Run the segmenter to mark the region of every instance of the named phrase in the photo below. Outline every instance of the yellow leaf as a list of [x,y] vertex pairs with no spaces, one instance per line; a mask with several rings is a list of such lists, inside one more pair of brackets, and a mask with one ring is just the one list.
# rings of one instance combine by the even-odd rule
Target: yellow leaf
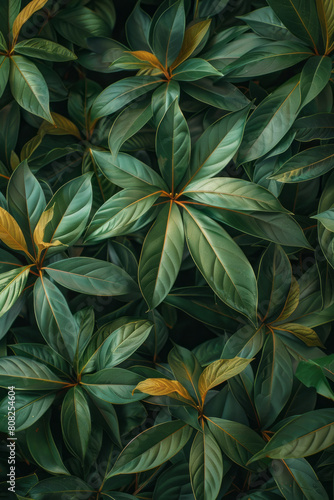
[[14,250],[22,251],[26,253],[30,258],[32,258],[30,254],[23,234],[17,222],[7,211],[0,207],[0,239],[9,247]]
[[317,6],[318,14],[321,26],[323,37],[325,44],[325,55],[329,54],[334,48],[334,4],[333,0],[317,0]]
[[140,60],[148,63],[153,67],[161,69],[163,71],[164,69],[162,65],[155,55],[149,52],[145,51],[131,51],[130,54],[131,54],[135,57]]
[[286,301],[283,309],[280,315],[275,321],[275,323],[283,321],[288,318],[290,317],[297,307],[299,303],[299,299],[300,293],[299,286],[296,279],[293,276],[292,282]]
[[174,398],[179,399],[179,395],[180,396],[185,399],[189,400],[193,402],[193,400],[186,389],[179,382],[175,380],[170,380],[162,378],[149,378],[139,383],[134,390],[139,390],[144,393],[153,396],[158,396],[167,395]]
[[206,367],[200,376],[198,386],[203,402],[204,402],[207,392],[211,389],[219,385],[225,381],[235,376],[244,370],[253,359],[247,359],[236,357],[232,359],[224,359],[218,360],[212,363]]
[[21,151],[20,156],[21,161],[23,161],[26,159],[28,159],[39,146],[41,143],[43,138],[41,135],[37,135],[33,137],[26,143],[25,143]]
[[37,11],[41,9],[46,4],[48,0],[32,0],[19,14],[16,18],[13,24],[13,31],[12,29],[13,37],[13,45],[15,45],[20,31],[25,22]]
[[81,140],[81,136],[78,128],[72,121],[65,117],[56,113],[52,112],[51,114],[54,122],[54,125],[46,121],[43,122],[38,132],[41,135],[47,135],[45,134],[54,135],[72,135]]
[[316,332],[313,329],[306,326],[295,323],[288,323],[275,327],[276,331],[281,331],[293,334],[294,335],[301,340],[308,346],[315,346],[324,347]]
[[171,69],[174,69],[187,59],[188,59],[198,46],[201,42],[206,34],[210,26],[211,20],[204,20],[206,21],[201,21],[191,26],[186,29],[182,46],[177,58],[171,66]]
[[45,249],[56,246],[63,245],[59,240],[49,243],[44,242],[45,229],[48,223],[52,220],[54,212],[54,205],[51,208],[43,212],[38,222],[34,231],[33,238],[35,243],[38,248],[38,256]]

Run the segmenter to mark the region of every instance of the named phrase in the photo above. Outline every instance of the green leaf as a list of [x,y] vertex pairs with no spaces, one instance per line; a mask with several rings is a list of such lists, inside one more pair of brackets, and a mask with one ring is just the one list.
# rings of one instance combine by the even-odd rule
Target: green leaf
[[160,196],[162,191],[154,186],[150,187],[127,188],[117,193],[104,203],[96,212],[87,230],[85,237],[85,243],[94,243],[113,236],[127,234],[129,227],[149,210]]
[[15,45],[15,52],[25,56],[56,62],[69,61],[77,59],[77,56],[71,51],[61,45],[52,41],[39,38],[31,38],[20,42]]
[[82,377],[81,385],[88,393],[97,399],[101,399],[102,401],[114,404],[125,404],[134,402],[143,399],[144,395],[141,393],[132,394],[132,392],[138,384],[144,378],[128,370],[120,368],[107,368],[92,374],[87,374]]
[[0,131],[0,150],[1,160],[8,166],[10,166],[10,162],[11,152],[15,149],[19,133],[19,129],[18,125],[20,122],[20,108],[18,104],[13,100],[12,102],[6,105],[0,112],[0,118],[3,124]]
[[206,213],[216,220],[234,228],[243,233],[249,234],[258,238],[263,239],[286,246],[294,246],[298,247],[311,248],[301,228],[295,220],[290,215],[279,213],[255,212],[242,212],[223,210],[215,208],[205,208]]
[[145,341],[150,333],[153,326],[151,322],[144,320],[134,320],[127,323],[112,332],[98,351],[96,357],[96,369],[101,370],[105,368],[111,368],[121,363],[131,356]]
[[262,352],[262,355],[255,379],[254,390],[254,402],[263,428],[267,428],[271,426],[287,402],[290,397],[292,389],[293,376],[292,363],[289,355],[285,347],[279,338],[273,334],[269,333]]
[[143,50],[150,51],[149,39],[150,21],[151,21],[150,17],[140,6],[140,2],[138,2],[127,19],[125,26],[126,36],[129,43],[133,50]]
[[313,387],[316,389],[317,393],[325,397],[334,401],[334,393],[327,379],[334,381],[334,355],[329,355],[322,358],[299,362],[296,372],[296,377],[307,387]]
[[169,67],[177,57],[181,49],[184,36],[185,26],[185,16],[183,0],[178,0],[161,13],[161,14],[156,21],[151,27],[152,32],[151,37],[152,41],[151,45],[154,53],[165,68]]
[[301,105],[304,107],[310,102],[318,96],[328,83],[331,77],[332,63],[331,59],[329,57],[321,56],[314,56],[307,61],[302,71],[300,84],[301,94]]
[[194,58],[184,62],[178,66],[173,71],[173,79],[177,81],[195,81],[207,77],[220,77],[223,75],[218,70],[207,61],[203,59],[198,58]]
[[239,78],[251,78],[279,71],[295,65],[314,54],[303,44],[287,41],[276,41],[267,44],[262,47],[257,47],[248,52],[244,55],[224,68],[224,75],[228,75],[230,79]]
[[263,325],[259,329],[252,327],[254,326],[246,325],[233,334],[226,343],[226,344],[221,355],[222,358],[227,359],[225,358],[231,359],[237,356],[243,358],[252,358],[259,352],[262,347],[264,340],[264,331],[265,329]]
[[126,474],[144,471],[152,469],[167,461],[179,452],[185,445],[189,439],[192,433],[192,428],[180,420],[176,420],[170,422],[162,423],[154,426],[136,436],[124,449],[119,456],[113,468],[110,472],[107,477],[111,477],[120,474]]
[[150,100],[143,103],[133,104],[123,110],[114,121],[109,133],[108,142],[110,150],[113,156],[117,156],[123,144],[130,138],[143,128],[152,117],[152,112]]
[[8,80],[10,71],[10,61],[9,57],[2,55],[0,55],[0,97],[2,96],[4,92],[7,85]]
[[39,328],[44,338],[51,348],[68,361],[73,361],[75,355],[77,338],[79,333],[79,328],[74,318],[64,297],[58,288],[50,281],[44,277],[37,279],[34,288],[34,304],[36,320]]
[[151,103],[152,111],[152,118],[156,127],[158,126],[166,112],[173,102],[180,97],[180,87],[178,83],[172,79],[167,82],[165,82],[161,85],[153,92],[152,97]]
[[1,358],[0,363],[0,386],[7,388],[10,386],[14,386],[17,390],[27,390],[31,391],[38,390],[62,390],[67,384],[67,382],[61,381],[49,368],[38,362],[33,360],[18,356],[10,357]]
[[164,303],[168,304],[185,312],[189,315],[197,320],[214,327],[224,329],[234,332],[240,324],[234,310],[230,308],[218,299],[212,290],[208,287],[184,287],[173,289],[165,298]]
[[199,81],[188,83],[183,83],[182,88],[185,92],[195,99],[208,105],[221,109],[229,111],[237,111],[249,105],[249,101],[245,95],[235,86],[231,83],[219,80],[218,82],[214,81],[209,78],[204,78]]
[[189,463],[191,483],[195,499],[198,500],[216,499],[220,488],[223,476],[223,462],[221,452],[219,447],[206,425],[202,432],[198,431],[193,441],[190,452]]
[[181,492],[185,484],[189,483],[189,469],[188,464],[180,462],[173,465],[159,475],[157,479],[153,494],[153,500],[179,500]]
[[302,40],[312,47],[315,48],[318,44],[320,32],[315,2],[310,2],[307,0],[268,0],[268,3],[282,22],[294,35]]
[[334,117],[332,113],[318,113],[313,115],[299,118],[296,120],[293,126],[297,133],[296,138],[298,141],[305,142],[311,141],[316,139],[320,140],[333,139],[334,137]]
[[10,84],[12,93],[19,105],[29,112],[42,118],[53,124],[53,120],[49,108],[49,92],[45,81],[42,75],[34,63],[22,56],[15,55],[11,57],[10,78]]
[[[17,432],[24,430],[35,424],[46,412],[55,400],[56,394],[51,393],[39,392],[20,391],[15,394],[15,428]],[[6,433],[8,432],[8,395],[0,402],[0,431]]]
[[290,159],[281,166],[270,178],[274,179],[280,182],[290,183],[306,181],[313,179],[325,174],[333,168],[334,146],[329,144],[327,145],[318,146],[303,151]]
[[135,99],[155,89],[162,81],[160,78],[148,76],[137,76],[122,79],[121,81],[113,83],[102,91],[100,95],[96,98],[91,108],[91,119],[94,120],[114,113],[120,110],[124,106]]
[[50,414],[40,419],[33,425],[29,429],[26,434],[27,444],[30,453],[36,463],[46,471],[52,474],[62,474],[69,475],[69,473],[63,462],[53,437],[50,425]]
[[10,349],[11,348],[15,355],[23,356],[27,358],[32,359],[43,364],[49,368],[54,372],[61,378],[69,378],[71,368],[69,364],[59,355],[52,349],[48,346],[44,344],[32,343],[21,343],[10,345]]
[[202,369],[196,357],[192,352],[185,348],[177,345],[174,345],[168,356],[168,362],[173,372],[175,377],[186,389],[191,396],[200,404],[201,402],[200,393],[198,388],[198,384]]
[[[81,235],[86,225],[90,213],[92,201],[92,197],[91,174],[85,174],[62,185],[51,199],[46,208],[45,211],[54,206],[54,213],[52,219],[46,227],[44,238],[46,243],[58,240],[64,245],[70,246],[74,244]],[[48,250],[48,255],[62,251],[62,247],[52,248]]]
[[218,443],[223,453],[227,455],[232,461],[245,468],[251,470],[259,470],[252,466],[247,464],[248,460],[263,447],[264,442],[261,438],[255,431],[243,424],[236,422],[219,418],[206,418],[207,424],[215,439]]
[[278,212],[284,212],[286,211],[275,197],[266,189],[259,185],[242,179],[229,178],[225,178],[204,179],[197,181],[191,182],[183,192],[182,194],[204,205],[209,205],[212,207],[230,210]]
[[277,245],[269,245],[267,249],[264,253],[261,259],[258,275],[259,305],[258,311],[263,318],[263,322],[273,319],[281,312],[290,289],[292,278],[292,271],[289,259],[283,249]]
[[140,259],[138,273],[139,283],[141,291],[150,309],[157,307],[164,299],[172,287],[177,277],[181,265],[184,246],[184,233],[182,219],[178,207],[171,200],[160,212],[155,222],[148,233],[144,242]]
[[253,457],[250,461],[251,463],[264,457],[269,457],[275,459],[284,459],[301,458],[315,454],[334,444],[334,409],[321,409],[308,412],[291,420],[278,430],[264,448]]
[[234,309],[248,317],[252,322],[256,323],[257,293],[256,279],[252,267],[239,247],[222,227],[205,215],[187,205],[184,215],[184,219],[187,245],[194,261],[210,286],[222,301]]
[[33,233],[39,219],[46,205],[45,196],[41,186],[29,168],[27,161],[23,161],[14,171],[8,184],[7,196],[9,209],[21,227],[24,235],[27,242],[32,241],[33,237]]
[[73,476],[61,476],[57,477],[45,479],[41,481],[28,492],[32,500],[57,500],[61,498],[63,500],[73,500],[73,494],[76,495],[79,491],[81,500],[88,500],[91,496],[93,492],[93,488],[77,477]]
[[306,498],[317,500],[327,500],[328,498],[326,491],[320,482],[315,472],[309,463],[303,458],[299,458],[297,459],[275,460],[272,461],[270,469],[278,487],[281,492],[287,500],[303,500]]
[[154,186],[164,190],[168,190],[167,186],[160,176],[152,169],[135,157],[123,153],[119,153],[116,158],[110,154],[106,152],[92,150],[93,157],[96,163],[104,175],[112,182],[118,186],[125,188],[142,188]]
[[27,281],[30,269],[31,266],[21,266],[1,274],[0,275],[0,317],[2,316],[10,309],[21,294]]
[[87,401],[83,392],[80,386],[76,386],[71,388],[70,388],[65,397],[62,405],[61,416],[62,434],[67,448],[82,462],[86,454],[91,431],[91,417]]
[[277,145],[294,123],[301,104],[300,77],[294,77],[292,80],[282,85],[262,101],[253,113],[247,123],[242,144],[239,151],[238,158],[239,163],[245,163],[258,158],[269,152],[273,147]]
[[326,54],[333,50],[334,46],[334,14],[333,5],[330,0],[316,0],[318,15],[321,27],[323,40]]
[[271,7],[263,7],[244,15],[237,17],[247,23],[247,25],[251,27],[251,29],[259,35],[263,37],[275,40],[292,40],[296,41],[296,38],[288,30],[280,20],[275,14]]
[[216,122],[207,129],[196,142],[192,154],[191,161],[187,177],[187,182],[183,188],[184,190],[191,181],[211,177],[218,173],[226,166],[236,153],[240,145],[242,138],[247,116],[249,112],[249,107],[237,112],[228,114]]
[[181,181],[188,167],[190,159],[190,150],[191,146],[189,129],[186,121],[182,113],[178,104],[178,99],[175,99],[167,110],[162,119],[157,130],[156,139],[156,152],[161,175],[173,193],[176,188]]
[[334,208],[330,208],[332,209],[327,210],[312,217],[313,218],[319,220],[328,231],[333,232],[334,232]]
[[47,272],[49,276],[61,285],[66,287],[79,293],[84,293],[89,295],[108,296],[129,294],[136,289],[136,284],[128,274],[121,268],[111,263],[88,257],[74,257],[51,264],[44,268]]
[[[332,228],[331,219],[331,211],[328,215],[328,210],[333,209],[334,176],[332,173],[327,182],[320,199],[318,211],[321,217],[318,223],[318,237],[321,249],[329,263],[334,268],[334,264],[333,253],[334,243],[333,232],[327,228]],[[326,213],[326,218],[324,218],[323,213]],[[327,218],[329,214],[330,218]],[[325,225],[323,222],[325,219]]]

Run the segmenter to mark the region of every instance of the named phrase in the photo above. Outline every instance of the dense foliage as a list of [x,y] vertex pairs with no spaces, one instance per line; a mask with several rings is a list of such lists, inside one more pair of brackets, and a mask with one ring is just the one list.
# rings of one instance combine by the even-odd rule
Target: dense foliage
[[[334,114],[333,110],[334,0],[113,0],[2,0],[0,9],[0,498],[40,500],[236,500],[331,500],[334,495],[334,343]],[[10,445],[15,447],[14,470],[10,466]]]

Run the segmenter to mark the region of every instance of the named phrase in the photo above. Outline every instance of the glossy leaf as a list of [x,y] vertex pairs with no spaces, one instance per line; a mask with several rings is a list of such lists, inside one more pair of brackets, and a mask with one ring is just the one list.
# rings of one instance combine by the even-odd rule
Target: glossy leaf
[[187,205],[184,216],[186,239],[189,250],[197,266],[211,287],[221,300],[233,308],[255,321],[257,298],[257,290],[255,276],[249,263],[242,252],[226,232],[216,223],[203,214]]
[[122,269],[111,263],[88,257],[73,257],[73,258],[62,260],[50,265],[45,268],[49,276],[62,286],[78,292],[93,295],[105,296],[122,295],[132,292],[136,289],[136,285],[129,275]]
[[19,105],[29,112],[42,118],[52,123],[53,121],[49,108],[49,92],[45,81],[41,73],[34,63],[22,56],[15,55],[11,58],[10,79],[10,84],[12,93]]
[[109,473],[109,477],[117,475],[138,472],[145,470],[149,470],[160,465],[171,458],[179,452],[187,442],[192,434],[192,429],[179,420],[159,424],[145,431],[140,434],[124,448],[117,460],[113,468]]
[[190,467],[190,476],[195,499],[197,500],[216,499],[219,491],[223,475],[223,462],[221,452],[219,447],[208,428],[204,426],[203,433],[198,431],[193,441],[189,457]]
[[190,156],[190,135],[187,123],[179,107],[177,99],[176,99],[167,110],[158,127],[156,138],[156,152],[161,174],[171,191],[174,191],[182,179],[188,167]]
[[300,458],[312,455],[332,445],[333,443],[334,421],[333,419],[334,413],[333,409],[321,409],[306,413],[291,420],[278,431],[275,434],[266,446],[251,461],[255,461],[265,456],[276,459],[285,459]]
[[161,210],[156,221],[148,233],[144,242],[138,270],[139,284],[143,295],[150,309],[153,309],[160,304],[169,292],[173,285],[180,269],[182,259],[184,244],[184,234],[182,220],[178,207],[174,203],[170,202]]
[[75,354],[76,342],[78,335],[78,327],[64,297],[58,288],[50,281],[46,277],[38,278],[34,288],[34,297],[36,321],[43,336],[48,344],[52,348],[67,360],[72,361]]
[[73,387],[67,392],[62,405],[61,418],[62,430],[65,442],[68,448],[81,460],[83,460],[86,454],[91,430],[91,422],[90,413],[87,401],[81,388],[77,386]]

